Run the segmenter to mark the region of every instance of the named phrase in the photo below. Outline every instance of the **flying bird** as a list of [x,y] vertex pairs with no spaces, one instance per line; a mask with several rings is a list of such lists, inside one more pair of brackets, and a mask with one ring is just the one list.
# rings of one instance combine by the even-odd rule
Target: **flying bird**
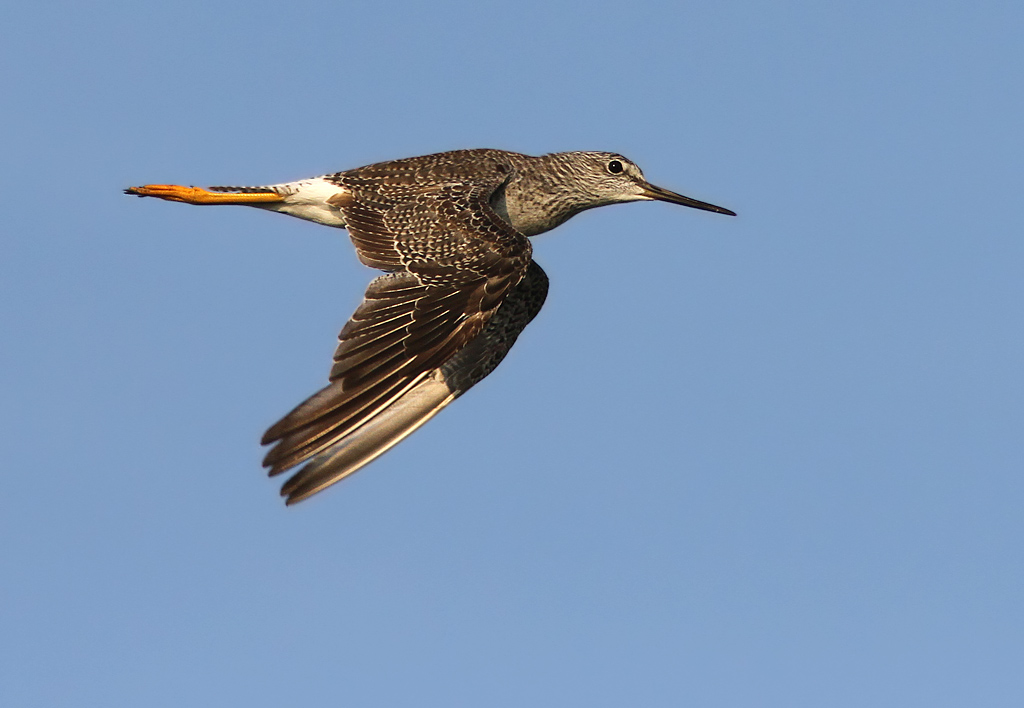
[[549,279],[533,258],[529,237],[546,232],[586,209],[623,202],[653,199],[732,216],[734,212],[651,185],[635,164],[618,153],[570,152],[533,156],[492,149],[454,151],[386,162],[299,181],[255,187],[193,187],[152,184],[124,190],[128,194],[198,205],[247,205],[347,230],[362,263],[387,272],[370,282],[363,300],[341,332],[328,384],[267,430],[261,443],[272,446],[263,462],[271,477],[306,463],[286,481],[280,492],[290,506],[343,479],[391,448],[494,370],[544,303]]

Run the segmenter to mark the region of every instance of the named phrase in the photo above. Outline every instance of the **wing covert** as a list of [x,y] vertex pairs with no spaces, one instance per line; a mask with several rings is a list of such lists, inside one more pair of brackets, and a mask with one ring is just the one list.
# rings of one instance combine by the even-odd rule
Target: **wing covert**
[[504,183],[505,173],[483,185],[478,181],[455,182],[439,186],[393,185],[373,191],[372,197],[363,198],[366,188],[357,171],[339,174],[339,184],[347,188],[334,203],[344,214],[350,234],[364,263],[392,271],[370,282],[363,301],[341,331],[328,386],[304,402],[266,432],[263,444],[276,443],[263,461],[273,476],[326,450],[354,432],[419,385],[479,335],[510,291],[522,280],[532,260],[529,241],[499,218],[487,203],[492,193]]

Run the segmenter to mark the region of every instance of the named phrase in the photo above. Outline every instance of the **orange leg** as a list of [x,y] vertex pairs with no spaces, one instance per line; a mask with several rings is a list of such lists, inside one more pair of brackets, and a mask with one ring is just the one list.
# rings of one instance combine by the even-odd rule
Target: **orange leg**
[[246,204],[276,202],[283,201],[283,197],[273,192],[213,192],[201,188],[176,185],[145,185],[145,186],[127,188],[124,193],[146,197],[156,197],[161,199],[197,205],[218,204]]

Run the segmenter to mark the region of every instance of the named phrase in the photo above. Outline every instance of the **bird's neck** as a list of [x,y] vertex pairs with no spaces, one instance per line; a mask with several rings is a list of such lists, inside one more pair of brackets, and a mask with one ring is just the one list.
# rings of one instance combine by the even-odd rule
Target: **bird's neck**
[[499,215],[521,233],[531,236],[553,229],[581,211],[601,205],[575,187],[576,179],[570,165],[559,153],[537,157],[516,154],[513,160],[516,172],[504,189],[497,192],[492,200],[492,204]]

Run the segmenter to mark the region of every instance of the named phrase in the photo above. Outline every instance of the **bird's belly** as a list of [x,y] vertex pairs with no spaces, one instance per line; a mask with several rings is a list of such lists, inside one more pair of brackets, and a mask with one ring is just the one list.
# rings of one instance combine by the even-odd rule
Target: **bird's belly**
[[339,209],[325,204],[308,203],[304,204],[273,203],[265,206],[270,210],[297,217],[306,220],[332,227],[344,228],[346,223]]
[[329,201],[332,197],[336,197],[345,190],[341,187],[321,177],[277,185],[269,187],[285,198],[280,202],[270,202],[258,206],[274,211],[328,226],[343,228],[347,225],[340,209]]

